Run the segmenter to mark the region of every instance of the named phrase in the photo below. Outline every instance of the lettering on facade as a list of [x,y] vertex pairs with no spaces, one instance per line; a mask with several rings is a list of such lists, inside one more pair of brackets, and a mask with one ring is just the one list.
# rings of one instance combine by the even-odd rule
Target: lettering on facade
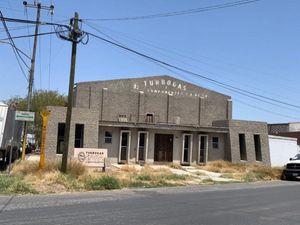
[[207,95],[202,94],[193,92],[188,90],[186,85],[181,83],[180,82],[169,79],[156,79],[152,80],[144,80],[141,84],[137,83],[133,83],[133,90],[141,90],[149,93],[162,94],[167,94],[171,96],[179,96],[200,97],[207,97]]

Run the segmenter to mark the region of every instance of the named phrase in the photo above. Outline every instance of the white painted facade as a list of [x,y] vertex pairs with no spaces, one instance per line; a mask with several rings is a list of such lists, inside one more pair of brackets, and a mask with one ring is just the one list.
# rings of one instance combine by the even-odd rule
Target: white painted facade
[[8,106],[5,104],[1,102],[0,103],[0,149],[3,145],[3,140],[4,132],[6,121],[8,109]]
[[271,166],[283,166],[288,162],[290,158],[295,156],[298,152],[299,154],[299,149],[297,143],[297,138],[294,138],[286,137],[269,135],[269,146],[270,152]]

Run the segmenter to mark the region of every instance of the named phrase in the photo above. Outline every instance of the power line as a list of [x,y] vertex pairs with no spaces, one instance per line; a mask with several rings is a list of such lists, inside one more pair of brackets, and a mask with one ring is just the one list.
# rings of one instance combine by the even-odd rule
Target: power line
[[259,107],[255,105],[250,104],[240,100],[237,99],[233,100],[242,104],[255,109],[258,110],[266,112],[272,114],[283,117],[293,119],[299,121],[300,119],[300,118],[288,116],[287,115],[272,111]]
[[[28,20],[20,19],[13,18],[3,17],[3,20],[7,22],[21,23],[30,24],[35,24],[33,25],[37,24],[37,22],[32,20]],[[68,25],[61,24],[57,23],[53,23],[45,22],[40,21],[39,24],[40,25],[48,25],[61,26],[66,28],[70,28],[70,26]]]
[[[22,26],[10,27],[10,31],[13,31],[25,29],[32,27],[34,26],[32,25],[29,26],[29,25],[25,26]],[[0,28],[0,32],[5,32],[5,29],[4,28]]]
[[115,18],[111,18],[87,19],[82,19],[88,21],[118,21],[131,20],[152,19],[167,17],[178,16],[198,13],[226,8],[238,6],[252,3],[260,1],[261,0],[240,0],[238,1],[237,1],[225,3],[213,5],[197,8],[186,10],[176,11],[164,13],[146,15],[142,16],[124,17]]
[[[50,90],[51,76],[51,72],[52,56],[52,35],[50,35],[49,42],[49,55],[48,70],[48,91]],[[53,16],[51,13],[51,24],[53,21]],[[51,32],[53,31],[53,27],[51,25]],[[51,5],[53,4],[52,0],[51,1]]]
[[[28,80],[28,79],[22,66],[20,60],[21,58],[21,60],[24,64],[26,66],[29,68],[28,66],[20,54],[19,51],[14,42],[13,39],[12,39],[7,26],[5,21],[3,19],[3,15],[1,11],[0,12],[0,18],[3,24],[4,28],[6,31],[10,45],[11,45],[16,58],[21,71],[26,80]],[[27,55],[24,53],[23,53],[23,54]]]
[[[53,31],[54,32],[48,32],[36,34],[28,35],[23,35],[19,36],[11,37],[13,39],[17,39],[31,37],[40,36],[53,34],[57,34],[61,32],[63,31]],[[2,41],[8,40],[10,39],[6,38],[4,39],[0,39]],[[68,31],[66,30],[62,30],[64,31]]]
[[278,100],[265,96],[261,95],[230,85],[205,76],[194,72],[163,61],[155,58],[151,56],[144,54],[132,49],[109,40],[99,36],[92,33],[86,33],[96,38],[111,44],[128,51],[135,54],[151,60],[159,63],[168,67],[173,68],[179,71],[190,74],[196,76],[213,83],[226,89],[230,90],[248,97],[253,98],[260,101],[267,102],[266,100],[295,108],[300,108],[300,106],[288,103]]
[[[142,41],[138,39],[125,35],[130,41],[134,41],[139,44],[146,45],[144,46],[150,47],[150,50],[154,48],[156,51],[157,49],[161,53],[164,53],[161,55],[170,57],[169,55],[175,55],[180,57],[187,58],[187,59],[203,63],[202,61],[194,58],[190,56],[185,55],[180,52],[180,53],[177,52],[172,49],[167,49],[160,46],[157,46],[144,40]],[[98,29],[98,26],[90,22],[84,21],[85,24],[94,30],[95,30],[101,34],[120,44],[120,43],[110,36]],[[266,94],[272,95],[273,96],[277,96],[283,100],[284,102],[285,98],[277,94],[279,93],[273,94],[275,93],[268,92],[255,86],[254,86],[247,83],[242,85],[247,86],[252,89],[255,89]],[[197,67],[199,67],[181,60],[179,60],[174,57],[172,57],[174,59],[179,62],[189,66]],[[211,75],[219,77],[219,75],[202,69],[201,70],[210,75]],[[234,80],[226,77],[229,81],[239,84],[241,84],[241,83]],[[109,29],[107,30],[112,30],[110,29]],[[205,63],[203,64],[208,64],[206,63]],[[207,65],[212,65],[210,64],[209,64]],[[242,73],[241,73],[239,74],[244,74]]]
[[28,55],[20,49],[15,46],[12,46],[14,45],[9,42],[1,41],[0,39],[0,43],[9,44],[10,45],[18,51],[23,55],[30,60],[31,60],[30,56]]
[[[28,40],[29,51],[32,52],[31,46],[31,42],[29,37]],[[24,8],[26,15],[26,19],[28,20],[29,19],[28,16],[28,12],[27,7]],[[27,35],[31,34],[30,33],[29,30],[29,26],[30,25],[26,24],[27,28]]]

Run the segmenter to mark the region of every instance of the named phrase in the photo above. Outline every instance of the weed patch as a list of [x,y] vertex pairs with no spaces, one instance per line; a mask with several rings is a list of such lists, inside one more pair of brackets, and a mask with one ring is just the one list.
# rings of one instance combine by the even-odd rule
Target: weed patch
[[26,183],[19,178],[19,177],[11,175],[12,176],[5,174],[1,174],[0,177],[0,193],[3,194],[37,194],[38,192],[27,183]]
[[87,181],[86,186],[87,189],[92,190],[106,190],[119,189],[121,188],[119,180],[118,181],[115,177],[109,176],[103,176],[103,177],[96,179],[92,179]]

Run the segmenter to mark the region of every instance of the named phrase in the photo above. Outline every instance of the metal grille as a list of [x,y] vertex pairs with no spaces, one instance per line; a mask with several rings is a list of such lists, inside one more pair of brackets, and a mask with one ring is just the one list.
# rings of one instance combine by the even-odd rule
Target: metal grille
[[287,169],[300,169],[300,164],[293,163],[289,163],[288,165],[287,163]]

